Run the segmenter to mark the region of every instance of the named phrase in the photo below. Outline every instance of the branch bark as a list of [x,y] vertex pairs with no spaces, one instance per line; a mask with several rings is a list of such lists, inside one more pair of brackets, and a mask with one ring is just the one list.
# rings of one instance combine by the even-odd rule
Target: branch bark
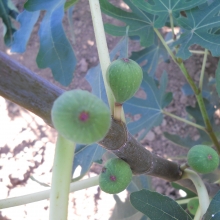
[[63,90],[47,81],[12,59],[8,56],[1,52],[0,53],[0,95],[9,100],[23,107],[37,115],[43,119],[48,125],[52,126],[51,118],[50,113],[53,103],[56,98],[62,94]]
[[[50,83],[29,70],[0,51],[0,95],[9,100],[27,109],[40,117],[49,125],[53,127],[50,114],[53,103],[57,97],[65,91]],[[116,121],[112,119],[112,125],[107,135],[99,144],[106,149],[111,151],[119,157],[126,161],[130,165],[132,170],[135,175],[144,174],[161,178],[172,182],[175,181],[181,185],[195,192],[195,188],[190,180],[181,180],[182,173],[178,164],[160,157],[144,148],[128,131],[124,123]],[[219,184],[212,184],[206,183],[206,186],[211,196],[215,195],[220,188]]]

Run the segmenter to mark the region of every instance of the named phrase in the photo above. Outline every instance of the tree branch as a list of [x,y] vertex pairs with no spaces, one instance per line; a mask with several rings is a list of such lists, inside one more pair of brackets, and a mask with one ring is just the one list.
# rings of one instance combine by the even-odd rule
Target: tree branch
[[[0,95],[9,100],[27,109],[40,117],[49,125],[53,127],[50,114],[53,103],[57,97],[65,91],[41,78],[17,62],[12,60],[10,57],[0,52]],[[124,123],[112,120],[112,125],[107,135],[99,144],[103,147],[111,151],[119,157],[126,161],[131,167],[134,174],[144,174],[158,177],[170,181],[176,181],[181,185],[193,191],[196,190],[190,180],[180,180],[182,176],[182,173],[179,168],[178,164],[160,157],[152,153],[146,149],[128,132]],[[220,188],[218,184],[207,184],[206,185],[211,196],[213,196]]]
[[60,96],[63,90],[47,81],[12,59],[8,56],[1,52],[0,53],[0,95],[9,100],[23,107],[37,115],[43,119],[48,125],[52,126],[51,118],[50,113],[54,100],[59,96]]

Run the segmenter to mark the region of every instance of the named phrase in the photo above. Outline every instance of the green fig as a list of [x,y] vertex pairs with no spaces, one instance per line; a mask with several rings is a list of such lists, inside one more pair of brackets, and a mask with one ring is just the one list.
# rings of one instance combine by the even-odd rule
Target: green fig
[[132,60],[127,58],[122,58],[124,59],[119,59],[112,62],[109,66],[107,70],[107,80],[110,87],[117,103],[123,103],[127,100],[129,99],[136,93],[139,88],[143,78],[143,72],[141,67],[136,62]]
[[94,95],[86,91],[80,90],[74,90],[65,92],[59,97],[55,101],[53,105],[51,115],[53,124],[56,130],[64,137],[76,143],[86,144],[90,144],[98,141],[102,139],[107,133],[110,127],[110,123],[111,119],[110,114],[110,110],[104,102]]
[[199,206],[199,200],[196,198],[192,199],[187,203],[187,208],[189,212],[193,215],[195,215]]
[[219,157],[216,151],[210,147],[205,145],[195,145],[197,146],[193,146],[189,151],[187,155],[187,161],[190,167],[199,173],[209,173],[213,171],[218,167],[219,163]]
[[99,183],[101,190],[107,193],[112,194],[116,194],[124,190],[128,186],[132,179],[132,172],[129,165],[124,161],[118,158],[113,158],[109,160],[108,160],[102,169],[102,171],[100,175],[99,176]]

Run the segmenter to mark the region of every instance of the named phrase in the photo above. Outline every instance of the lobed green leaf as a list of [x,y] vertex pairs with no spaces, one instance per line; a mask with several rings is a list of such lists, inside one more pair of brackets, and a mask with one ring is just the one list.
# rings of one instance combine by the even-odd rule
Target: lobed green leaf
[[133,116],[138,114],[140,115],[140,119],[128,123],[128,130],[133,134],[135,134],[142,130],[143,131],[141,135],[140,139],[145,136],[145,135],[152,127],[157,126],[161,124],[163,119],[162,109],[168,105],[172,101],[172,97],[171,93],[166,93],[167,81],[168,80],[166,71],[164,72],[160,80],[160,88],[158,88],[153,78],[151,78],[148,74],[144,74],[144,78],[141,87],[147,95],[147,99],[142,99],[134,97],[124,103],[125,113]]
[[63,85],[68,86],[71,82],[73,78],[73,74],[76,66],[76,58],[71,46],[66,36],[62,25],[62,21],[64,14],[64,8],[65,0],[53,0],[49,1],[39,0],[28,0],[25,4],[25,9],[32,12],[41,10],[45,10],[47,11],[43,19],[39,30],[40,44],[40,49],[37,56],[37,63],[39,68],[50,68],[52,71],[54,79]]
[[133,3],[135,5],[140,8],[140,9],[145,11],[154,15],[158,15],[158,17],[154,23],[154,27],[159,28],[160,28],[166,25],[165,24],[170,15],[178,14],[181,11],[183,11],[191,9],[207,1],[205,0],[152,0],[149,2],[148,0],[148,2],[144,0],[131,0]]
[[124,0],[124,1],[129,7],[132,11],[133,12],[128,12],[121,9],[111,4],[106,0],[100,0],[100,4],[102,12],[125,23],[125,26],[117,26],[110,24],[105,24],[105,31],[110,34],[116,36],[124,36],[126,33],[126,26],[129,26],[128,36],[139,36],[140,38],[140,44],[143,46],[148,47],[154,43],[154,38],[155,34],[153,30],[153,24],[155,17],[152,15],[143,11],[134,5],[134,3],[130,0]]
[[220,56],[220,36],[209,32],[214,28],[220,28],[220,17],[217,15],[220,10],[220,1],[215,1],[203,9],[198,8],[198,7],[184,12],[186,13],[186,17],[181,16],[176,20],[179,26],[183,29],[183,33],[178,40],[173,43],[174,46],[179,44],[179,48],[177,56],[183,59],[188,59],[191,55],[189,48],[190,46],[196,44],[201,46],[206,49],[210,50],[213,56]]
[[14,52],[21,53],[25,52],[28,40],[29,40],[31,33],[35,24],[36,23],[40,13],[40,11],[28,12],[30,11],[25,10],[20,14],[18,15],[17,20],[20,24],[20,29],[15,32],[14,35],[14,41],[11,47],[11,51]]

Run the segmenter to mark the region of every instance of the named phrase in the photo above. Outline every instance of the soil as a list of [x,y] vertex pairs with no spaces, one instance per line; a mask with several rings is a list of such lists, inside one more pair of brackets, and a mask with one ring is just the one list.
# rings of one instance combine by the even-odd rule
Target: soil
[[[40,182],[50,184],[51,180],[51,173],[57,132],[48,126],[38,117],[11,102],[0,97],[0,122],[0,130],[0,199],[31,193],[47,189],[47,187],[43,186],[36,182],[33,178]],[[93,30],[89,5],[87,0],[81,0],[76,4],[73,15],[75,40],[74,43],[66,15],[63,22],[67,35],[73,47],[78,61],[76,70],[74,74],[74,79],[69,87],[63,87],[59,83],[55,82],[49,69],[39,69],[36,64],[35,59],[39,48],[38,31],[43,14],[34,29],[24,54],[11,54],[9,49],[4,46],[3,38],[0,39],[0,50],[49,81],[62,88],[68,90],[79,88],[91,91],[91,89],[84,77],[89,68],[93,67],[99,63],[94,34]],[[110,218],[115,202],[113,196],[104,193],[100,191],[99,187],[92,187],[71,194],[69,202],[69,219],[85,220],[89,219],[94,220],[106,220]],[[146,148],[163,157],[172,159],[186,155],[187,149],[181,148],[171,143],[163,137],[165,131],[183,136],[187,134],[193,134],[194,138],[198,138],[196,130],[172,118],[165,116],[162,125],[152,129],[141,142]],[[173,101],[165,110],[182,117],[186,117],[186,113],[184,109],[187,105],[194,105],[194,97],[186,98],[180,89],[185,84],[185,79],[176,65],[172,61],[169,63],[161,63],[158,67],[156,76],[160,77],[163,71],[166,70],[169,78],[169,84],[167,90],[173,92]],[[49,204],[47,199],[36,203],[5,209],[0,212],[0,220],[13,220],[17,219],[38,220],[48,219]],[[173,189],[168,182],[157,178],[152,178],[152,185],[156,191],[172,198],[179,198],[179,192]],[[199,55],[193,55],[191,59],[185,62],[187,67],[194,79],[198,82],[203,57]],[[214,74],[218,61],[214,58],[209,58],[206,67],[206,72],[210,75]],[[120,38],[107,35],[107,41],[109,50],[113,49]],[[97,165],[93,165],[90,171],[85,178],[93,176],[100,172],[101,166]],[[130,42],[129,52],[141,49],[138,44]],[[14,0],[15,5],[22,11],[24,0]],[[121,1],[110,1],[116,3],[126,10],[126,5],[121,3]],[[127,195],[125,191],[119,194],[123,202]],[[119,22],[113,21],[110,17],[103,15],[104,21]],[[2,23],[0,29],[3,30]]]

